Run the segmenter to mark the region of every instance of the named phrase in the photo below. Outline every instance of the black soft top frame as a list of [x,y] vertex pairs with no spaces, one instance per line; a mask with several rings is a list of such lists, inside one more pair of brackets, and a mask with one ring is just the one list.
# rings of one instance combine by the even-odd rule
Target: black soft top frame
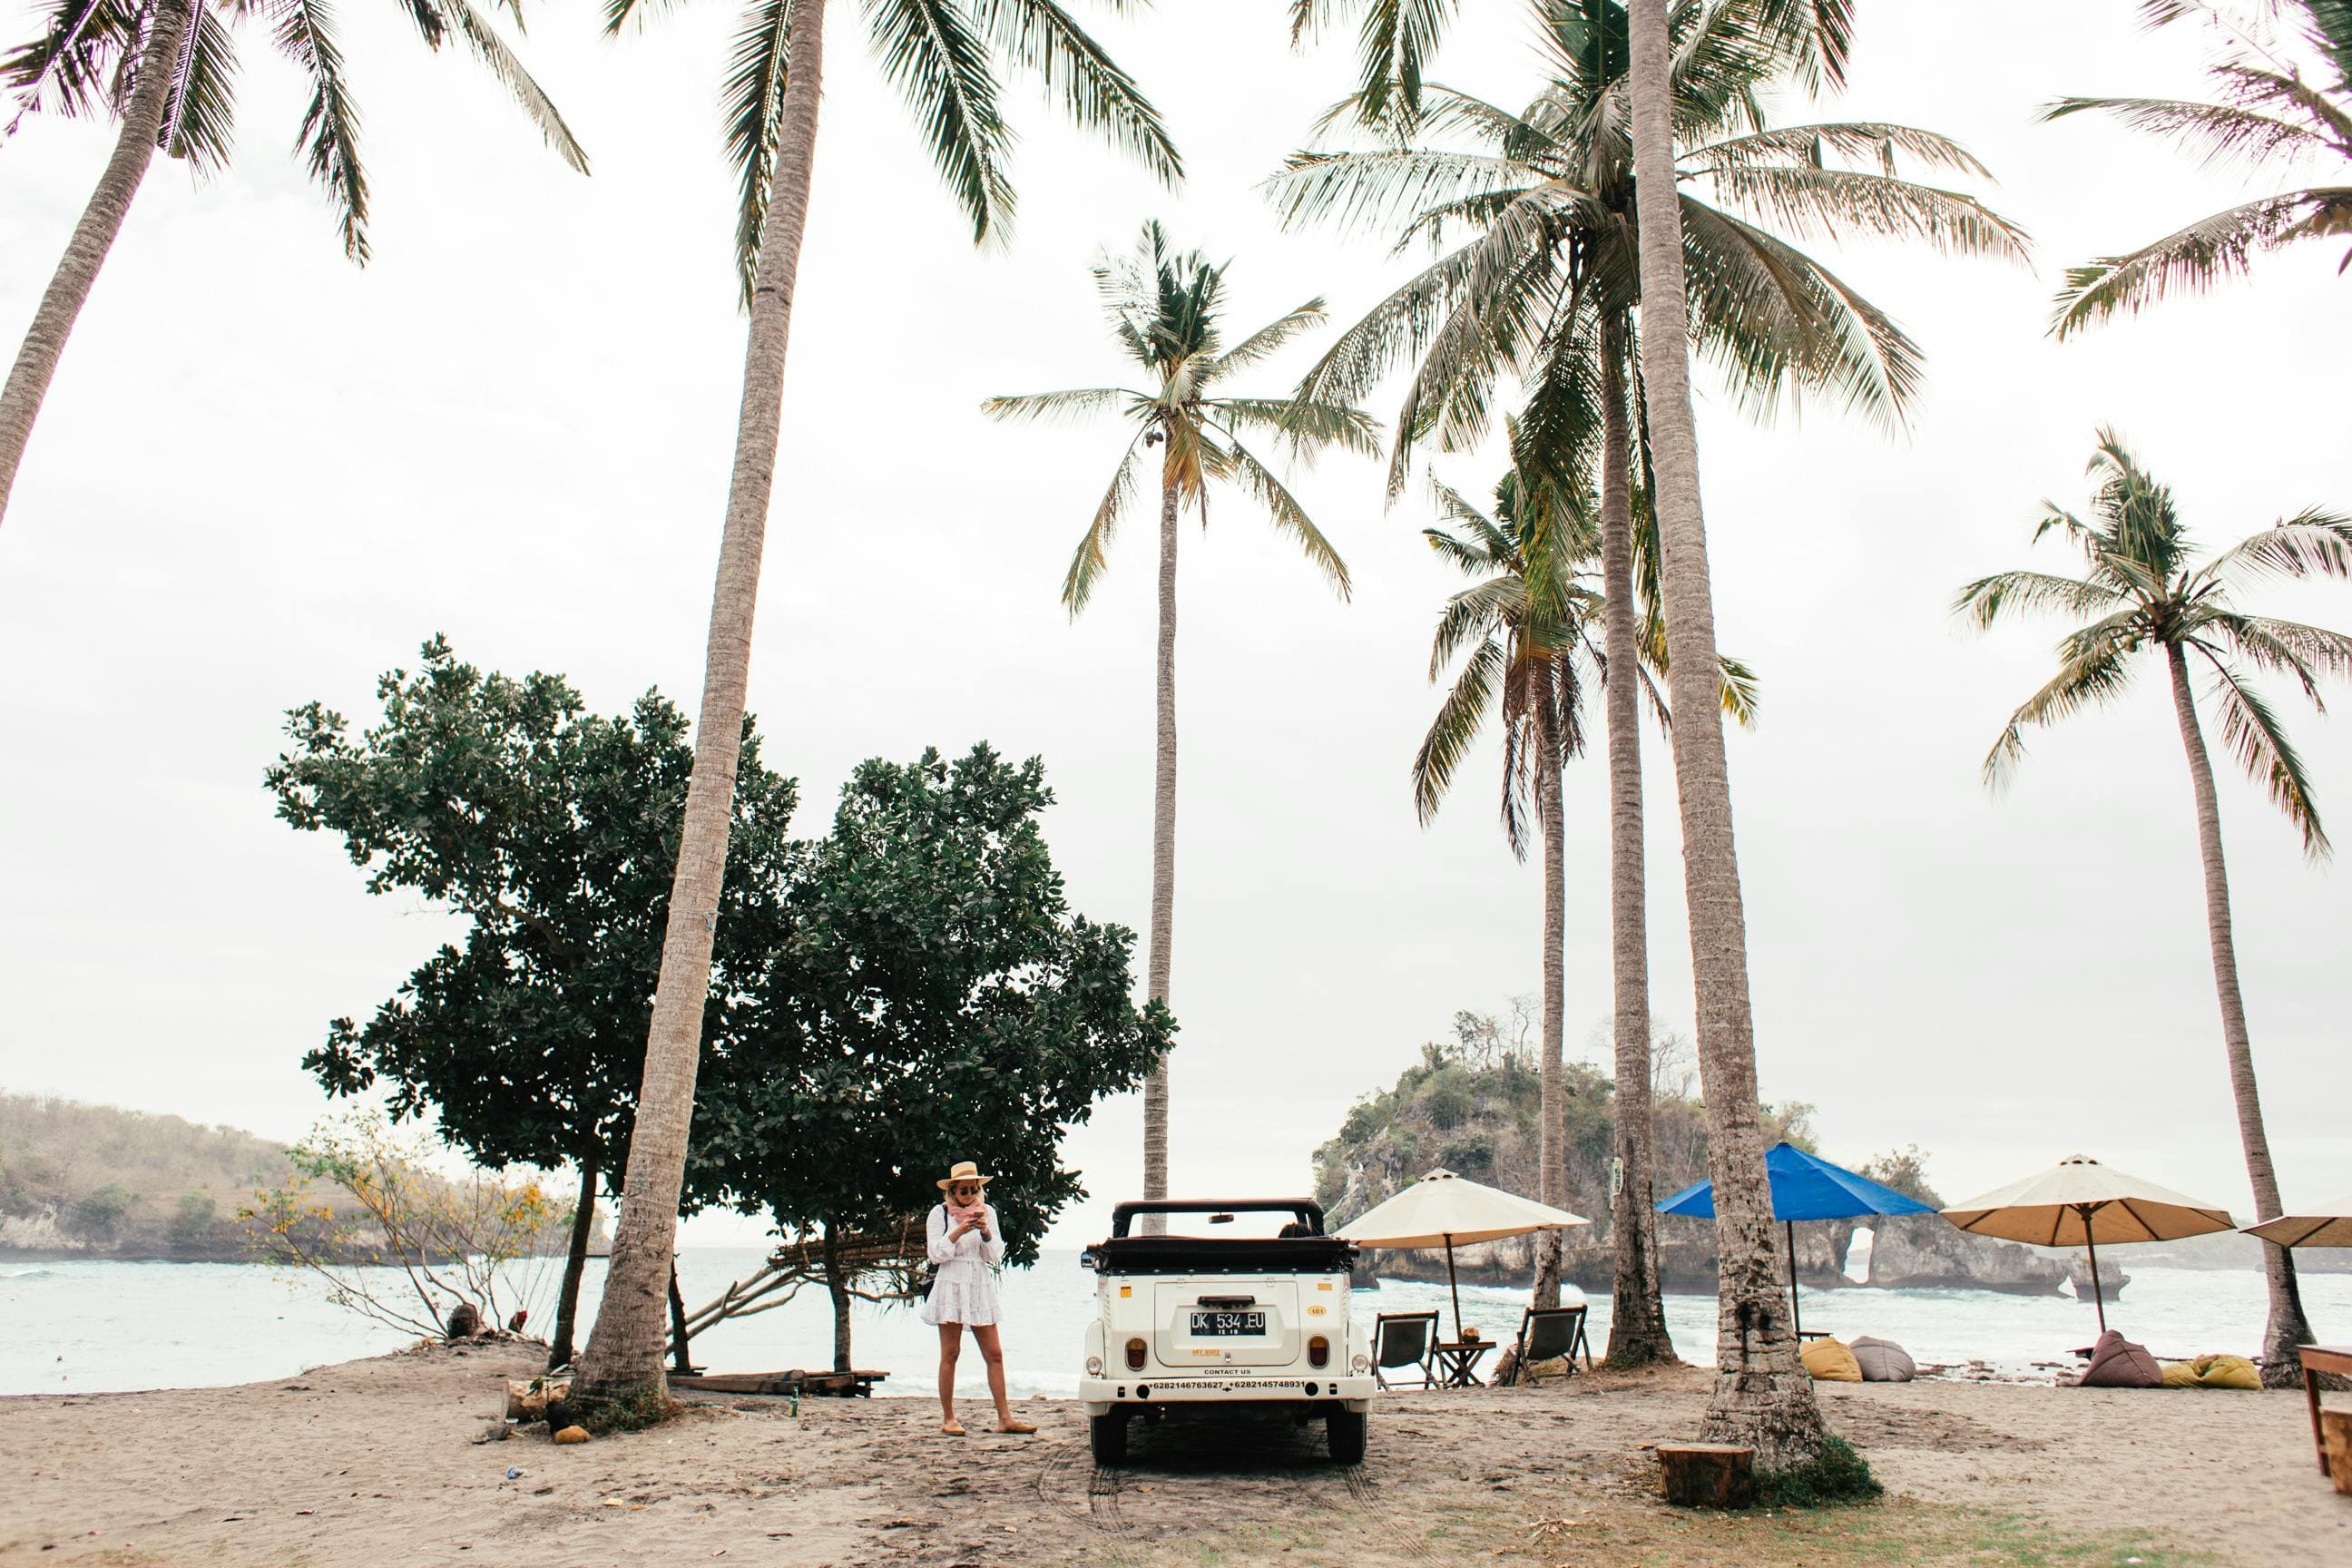
[[[1113,1237],[1091,1248],[1096,1270],[1106,1275],[1305,1273],[1340,1274],[1349,1272],[1357,1251],[1352,1242],[1323,1233],[1323,1209],[1310,1198],[1240,1200],[1163,1200],[1124,1203],[1115,1207]],[[1307,1227],[1308,1234],[1301,1237],[1227,1238],[1129,1235],[1132,1221],[1138,1215],[1233,1213],[1244,1212],[1287,1213]]]
[[1325,1233],[1324,1210],[1313,1198],[1296,1198],[1223,1199],[1220,1200],[1189,1199],[1139,1200],[1122,1203],[1115,1206],[1112,1236],[1117,1238],[1129,1237],[1134,1216],[1151,1214],[1289,1213],[1307,1226],[1311,1236],[1320,1237]]

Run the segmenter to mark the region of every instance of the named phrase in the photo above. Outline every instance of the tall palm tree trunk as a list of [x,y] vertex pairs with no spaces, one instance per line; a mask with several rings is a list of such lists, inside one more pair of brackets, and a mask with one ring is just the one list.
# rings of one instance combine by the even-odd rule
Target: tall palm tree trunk
[[[2232,1093],[2259,1223],[2284,1213],[2275,1171],[2267,1142],[2234,952],[2229,890],[2213,776],[2196,711],[2184,654],[2178,643],[2166,647],[2176,713],[2188,759],[2195,795],[2210,948]],[[2290,1252],[2267,1242],[2263,1248],[2270,1306],[2263,1342],[2263,1382],[2270,1386],[2298,1386],[2301,1380],[2296,1346],[2313,1342]]]
[[573,1215],[550,1347],[548,1367],[550,1371],[569,1364],[573,1360],[579,1295],[594,1221],[599,1160],[593,1152],[582,1155],[580,1197]]
[[1632,0],[1630,82],[1643,305],[1642,361],[1662,546],[1662,578],[1675,761],[1719,1270],[1717,1375],[1703,1430],[1706,1438],[1752,1446],[1762,1469],[1785,1468],[1816,1455],[1826,1431],[1778,1289],[1771,1209],[1760,1133],[1744,926],[1719,702],[1717,664],[1688,364],[1690,342],[1671,117],[1667,0]]
[[735,459],[715,586],[696,744],[635,1123],[604,1293],[575,1389],[583,1401],[609,1400],[642,1388],[662,1389],[667,1286],[671,1265],[741,737],[755,605],[780,429],[782,383],[799,257],[805,228],[817,129],[824,4],[796,5],[789,36],[790,71],[782,100],[771,198],[755,275]]
[[[1174,889],[1178,752],[1175,684],[1177,618],[1177,572],[1180,497],[1171,451],[1164,472],[1160,525],[1159,616],[1156,663],[1156,727],[1151,901],[1147,977],[1147,1000],[1166,1005],[1170,996]],[[1146,1079],[1144,1108],[1144,1196],[1150,1200],[1168,1196],[1169,1065],[1164,1056]],[[1165,1226],[1160,1215],[1145,1216],[1147,1234],[1160,1234]]]
[[[1561,1103],[1563,1068],[1565,905],[1564,847],[1564,811],[1561,797],[1561,763],[1557,737],[1547,734],[1540,737],[1541,755],[1537,782],[1541,834],[1544,896],[1543,994],[1538,1189],[1539,1201],[1556,1207],[1565,1207],[1563,1109]],[[1563,1243],[1561,1231],[1539,1232],[1532,1305],[1542,1310],[1559,1306]]]
[[1612,1193],[1611,1219],[1614,1268],[1608,1363],[1622,1368],[1675,1359],[1664,1315],[1653,1204],[1654,1155],[1651,1108],[1651,1024],[1647,982],[1645,857],[1639,701],[1639,636],[1633,592],[1630,429],[1623,374],[1624,336],[1612,325],[1604,325],[1602,341],[1604,420],[1601,484],[1601,535],[1604,602],[1605,698],[1611,806],[1611,895],[1614,1051],[1613,1134],[1619,1177]]
[[166,110],[176,58],[192,18],[191,0],[156,0],[138,60],[136,84],[123,115],[115,146],[41,300],[0,396],[0,520],[4,520],[24,451],[68,337],[151,163]]

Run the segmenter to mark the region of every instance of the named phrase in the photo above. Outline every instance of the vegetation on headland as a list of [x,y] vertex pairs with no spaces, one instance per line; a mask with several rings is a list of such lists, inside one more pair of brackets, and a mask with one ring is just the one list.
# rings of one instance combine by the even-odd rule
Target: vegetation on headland
[[286,1146],[231,1127],[40,1096],[0,1093],[0,1253],[117,1258],[246,1261],[252,1256],[237,1212],[261,1188],[284,1184],[294,1175]]

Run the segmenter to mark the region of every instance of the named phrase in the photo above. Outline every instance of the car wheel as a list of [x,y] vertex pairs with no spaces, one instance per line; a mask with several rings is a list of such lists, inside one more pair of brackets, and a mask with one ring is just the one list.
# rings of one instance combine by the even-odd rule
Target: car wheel
[[1122,1464],[1128,1456],[1129,1419],[1127,1412],[1116,1411],[1108,1415],[1092,1417],[1090,1421],[1090,1445],[1093,1458],[1098,1465],[1112,1466]]
[[1369,1420],[1368,1414],[1333,1408],[1327,1415],[1327,1439],[1329,1454],[1334,1462],[1344,1465],[1353,1465],[1362,1462],[1367,1449]]

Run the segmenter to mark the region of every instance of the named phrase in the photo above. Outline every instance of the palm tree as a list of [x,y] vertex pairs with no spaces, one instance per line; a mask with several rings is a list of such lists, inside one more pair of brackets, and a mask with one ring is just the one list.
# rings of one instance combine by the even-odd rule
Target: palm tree
[[[574,1390],[584,1400],[611,1400],[662,1385],[667,1291],[684,1168],[748,678],[754,609],[773,484],[787,343],[813,173],[823,67],[824,0],[755,0],[739,32],[726,89],[730,153],[740,174],[736,243],[750,321],[737,440],[715,584],[696,746],[636,1121],[604,1295]],[[867,38],[886,76],[915,111],[932,158],[982,243],[1003,234],[1014,204],[1006,167],[1012,134],[1000,110],[1000,65],[1034,74],[1058,92],[1064,110],[1172,183],[1181,167],[1159,115],[1126,75],[1054,0],[866,0]],[[610,0],[609,26],[625,26],[635,0]]]
[[[1827,1435],[1788,1319],[1780,1312],[1771,1205],[1760,1135],[1744,921],[1721,722],[1696,707],[1696,688],[1717,656],[1689,373],[1691,326],[1675,163],[1675,59],[1666,0],[1631,0],[1628,93],[1643,328],[1640,353],[1659,527],[1671,700],[1691,717],[1673,732],[1697,1016],[1698,1052],[1706,1114],[1719,1274],[1717,1371],[1702,1436],[1754,1447],[1757,1465],[1769,1471],[1801,1464],[1818,1453]],[[1792,18],[1799,59],[1842,69],[1845,33],[1804,29]],[[1816,16],[1846,11],[1845,0],[1791,0]],[[1761,26],[1750,31],[1759,45],[1775,41]]]
[[[0,519],[4,519],[24,450],[68,337],[158,147],[188,160],[200,175],[223,166],[230,152],[236,63],[230,23],[267,16],[271,44],[310,80],[311,96],[297,143],[312,174],[331,194],[347,256],[363,265],[368,258],[368,183],[359,151],[358,121],[333,13],[314,0],[44,0],[42,36],[0,57],[0,85],[15,90],[17,108],[0,135],[4,139],[32,111],[110,115],[120,123],[114,148],[40,303],[0,396]],[[469,0],[400,0],[399,7],[434,50],[454,38],[466,44],[509,92],[572,168],[586,173],[587,159],[551,100]],[[520,24],[521,0],[506,0]]]
[[[1507,844],[1524,860],[1528,809],[1535,809],[1542,849],[1544,897],[1542,1090],[1538,1182],[1540,1201],[1565,1207],[1561,1041],[1564,1007],[1565,825],[1560,804],[1562,766],[1584,749],[1588,729],[1583,696],[1597,678],[1606,684],[1612,704],[1643,688],[1663,722],[1668,712],[1648,673],[1664,650],[1654,642],[1614,665],[1593,639],[1594,620],[1609,621],[1613,607],[1575,572],[1594,547],[1589,497],[1544,477],[1515,469],[1499,483],[1492,519],[1442,483],[1433,487],[1441,513],[1458,530],[1424,529],[1433,550],[1475,582],[1448,600],[1433,641],[1429,678],[1434,682],[1466,647],[1470,651],[1416,755],[1412,771],[1417,812],[1424,825],[1431,821],[1462,760],[1490,712],[1499,717],[1504,746],[1501,815]],[[1743,722],[1753,722],[1755,679],[1747,668],[1726,658],[1721,667],[1722,705]],[[1558,1306],[1562,1238],[1548,1232],[1539,1247],[1533,1297],[1539,1309]],[[1620,1084],[1618,1094],[1647,1095],[1646,1042],[1637,1088]],[[1654,1249],[1649,1259],[1650,1287],[1656,1284]],[[1623,680],[1608,680],[1612,669],[1629,672]]]
[[[2323,165],[2336,171],[2338,183],[2290,188],[2211,215],[2137,249],[2069,269],[2051,331],[2063,339],[2121,311],[2138,311],[2176,289],[2197,291],[2248,269],[2252,254],[2352,234],[2352,0],[2276,0],[2261,14],[2236,17],[2202,0],[2144,0],[2141,9],[2151,26],[2202,16],[2226,37],[2225,53],[2208,68],[2220,102],[2132,98],[2063,98],[2047,108],[2045,121],[2095,111],[2200,153],[2208,166],[2242,161],[2253,168]],[[2317,58],[2318,74],[2308,77],[2265,17],[2279,11],[2294,13],[2301,39]]]
[[[1371,151],[1299,153],[1271,186],[1288,220],[1328,216],[1402,233],[1398,246],[1465,227],[1475,235],[1395,290],[1322,358],[1302,390],[1360,396],[1401,359],[1414,361],[1390,479],[1402,485],[1412,436],[1441,447],[1471,444],[1484,434],[1499,379],[1510,374],[1529,391],[1515,448],[1522,462],[1583,478],[1599,454],[1609,656],[1621,663],[1653,643],[1664,667],[1664,627],[1654,590],[1637,626],[1633,582],[1637,563],[1654,590],[1656,558],[1633,549],[1633,473],[1652,468],[1641,437],[1638,218],[1627,118],[1627,12],[1616,0],[1554,0],[1544,36],[1551,82],[1522,115],[1424,81],[1409,117],[1395,105],[1372,122],[1383,143]],[[1675,119],[1683,245],[1698,279],[1694,338],[1753,413],[1815,391],[1892,425],[1905,417],[1919,376],[1919,350],[1883,312],[1764,223],[1811,235],[1853,229],[1922,240],[1952,251],[2021,253],[2022,236],[1971,197],[1895,176],[1897,153],[1931,167],[1982,174],[1966,151],[1933,133],[1881,122],[1769,127],[1758,115],[1754,88],[1803,57],[1796,46],[1731,5],[1677,12]],[[1622,1366],[1671,1356],[1657,1280],[1646,1092],[1650,1038],[1636,693],[1623,683],[1609,689],[1618,1156],[1627,1175],[1612,1216],[1617,1264],[1610,1357]],[[1476,153],[1414,146],[1412,132],[1467,135]],[[1369,114],[1363,91],[1326,121]],[[1829,155],[1875,163],[1864,171],[1833,167]]]
[[[2236,762],[2300,830],[2306,852],[2316,859],[2330,851],[2305,773],[2269,702],[2247,681],[2247,668],[2287,674],[2319,708],[2318,678],[2352,674],[2352,635],[2243,613],[2231,604],[2234,593],[2268,577],[2352,576],[2352,519],[2308,508],[2199,564],[2169,490],[2142,469],[2114,432],[2102,430],[2088,470],[2096,482],[2090,521],[2048,504],[2033,537],[2057,532],[2083,552],[2088,571],[2079,579],[2032,571],[2005,572],[1970,583],[1955,600],[1954,612],[1988,629],[2009,609],[2096,617],[2060,639],[2058,674],[2017,709],[1983,764],[1988,784],[2003,784],[2023,758],[2022,731],[2114,700],[2126,689],[2141,651],[2161,652],[2192,784],[2206,891],[2206,912],[2227,1064],[2259,1220],[2282,1213],[2278,1184],[2265,1136],[2233,944],[2228,885],[2213,776],[2190,680],[2192,657],[2211,679],[2210,700],[2220,710],[2224,744]],[[2296,1345],[2311,1342],[2290,1253],[2277,1246],[2264,1246],[2270,1309],[2264,1340],[2264,1382],[2284,1386],[2296,1381]]]
[[[1188,503],[1206,521],[1208,483],[1221,479],[1240,486],[1344,598],[1350,588],[1346,565],[1286,488],[1241,438],[1243,430],[1267,433],[1303,455],[1328,446],[1377,454],[1377,426],[1359,409],[1340,402],[1220,395],[1219,388],[1231,374],[1256,363],[1327,319],[1322,300],[1312,300],[1226,348],[1220,320],[1227,266],[1210,264],[1198,251],[1175,254],[1158,222],[1147,222],[1131,258],[1098,261],[1093,273],[1114,338],[1148,381],[1146,388],[1100,387],[988,399],[982,411],[998,419],[1066,417],[1117,412],[1135,427],[1066,573],[1061,597],[1073,616],[1083,610],[1107,563],[1107,548],[1135,495],[1137,469],[1148,447],[1160,447],[1157,741],[1148,1000],[1169,1002],[1174,890],[1177,763],[1175,691],[1177,523]],[[1163,1058],[1146,1081],[1144,1195],[1162,1198],[1167,1193],[1168,1068]]]

